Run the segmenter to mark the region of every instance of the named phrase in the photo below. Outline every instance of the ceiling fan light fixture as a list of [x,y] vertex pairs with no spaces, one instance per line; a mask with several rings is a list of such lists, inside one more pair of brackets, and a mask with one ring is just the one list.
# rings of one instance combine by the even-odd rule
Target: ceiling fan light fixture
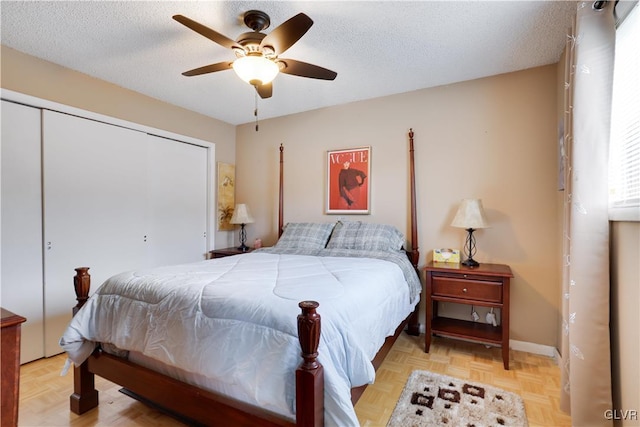
[[255,87],[257,93],[262,99],[271,98],[273,90],[272,82],[279,72],[290,75],[323,80],[333,80],[338,76],[336,72],[308,63],[291,59],[284,60],[278,57],[296,43],[313,25],[313,20],[303,13],[299,13],[281,24],[268,34],[261,32],[269,26],[270,18],[266,13],[255,10],[249,10],[244,16],[244,22],[252,31],[243,33],[234,40],[182,15],[174,15],[173,19],[192,30],[225,48],[232,50],[237,58],[234,62],[224,61],[197,68],[181,73],[188,77],[223,71],[233,68],[237,75],[244,81]]
[[278,65],[273,61],[268,59],[261,55],[248,55],[243,57],[238,58],[234,61],[232,66],[237,75],[244,81],[252,85],[257,86],[267,84],[274,80],[279,71]]

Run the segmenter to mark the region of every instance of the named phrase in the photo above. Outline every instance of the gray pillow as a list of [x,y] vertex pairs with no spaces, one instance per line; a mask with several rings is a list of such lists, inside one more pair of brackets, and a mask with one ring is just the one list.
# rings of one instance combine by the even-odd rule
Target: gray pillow
[[274,247],[281,249],[320,249],[324,248],[334,227],[335,223],[287,223],[284,228],[282,235]]
[[401,249],[404,243],[404,235],[394,227],[390,225],[366,223],[359,221],[349,221],[345,222],[338,222],[334,228],[331,238],[327,244],[327,248],[335,248],[346,249],[396,251]]

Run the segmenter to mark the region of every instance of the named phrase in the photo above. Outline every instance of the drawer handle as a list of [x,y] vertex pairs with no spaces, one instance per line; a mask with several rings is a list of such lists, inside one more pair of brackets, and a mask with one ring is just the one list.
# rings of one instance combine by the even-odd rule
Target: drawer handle
[[467,292],[467,288],[463,288],[463,292],[466,293]]

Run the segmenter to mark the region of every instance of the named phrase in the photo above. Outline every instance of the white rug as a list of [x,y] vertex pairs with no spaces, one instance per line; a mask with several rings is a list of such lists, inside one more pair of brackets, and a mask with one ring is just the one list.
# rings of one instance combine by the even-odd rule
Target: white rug
[[426,371],[413,371],[409,378],[386,427],[443,426],[468,427],[503,426],[526,427],[528,424],[523,401],[517,394],[479,383],[462,380]]

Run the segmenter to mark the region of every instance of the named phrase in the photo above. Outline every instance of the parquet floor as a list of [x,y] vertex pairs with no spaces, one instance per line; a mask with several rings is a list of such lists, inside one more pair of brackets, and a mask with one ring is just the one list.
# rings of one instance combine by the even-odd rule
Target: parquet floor
[[[517,393],[524,399],[530,426],[571,426],[570,417],[559,410],[560,370],[551,358],[511,350],[510,371],[503,370],[500,350],[496,348],[487,349],[482,345],[434,337],[429,355],[423,352],[423,337],[412,337],[402,334],[379,369],[375,384],[369,386],[356,406],[357,417],[363,427],[384,427],[394,408],[410,372],[416,369],[427,370],[464,379],[476,380]],[[101,395],[99,407],[79,417],[69,411],[69,396],[72,391],[73,373],[59,376],[66,357],[60,355],[23,365],[21,369],[19,426],[47,427],[64,426],[150,426],[184,426],[184,424],[118,392],[120,387],[96,376],[96,387]]]
[[362,427],[385,427],[390,416],[412,370],[425,370],[462,379],[477,381],[516,393],[523,398],[528,419],[530,426],[560,427],[571,426],[571,418],[559,409],[560,395],[560,369],[552,358],[511,350],[509,370],[504,370],[500,347],[487,348],[483,345],[456,340],[434,337],[431,344],[430,353],[424,353],[424,335],[414,338],[403,333],[396,342],[377,372],[375,383],[368,386],[363,395],[356,405],[356,412]]

